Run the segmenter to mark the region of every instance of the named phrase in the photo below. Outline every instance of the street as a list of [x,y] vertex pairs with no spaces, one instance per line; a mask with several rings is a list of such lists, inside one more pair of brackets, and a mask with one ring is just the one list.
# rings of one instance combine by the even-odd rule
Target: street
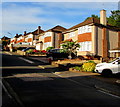
[[[92,77],[82,75],[76,76],[76,75],[69,77],[63,77],[54,73],[55,69],[54,68],[44,69],[38,67],[38,64],[39,63],[39,65],[44,65],[44,63],[42,62],[37,62],[28,60],[20,56],[14,55],[3,54],[2,57],[2,83],[4,84],[5,88],[3,88],[3,93],[2,107],[10,107],[12,104],[12,107],[20,106],[21,107],[52,107],[56,106],[63,107],[73,106],[78,107],[78,106],[85,107],[91,106],[92,107],[97,107],[101,106],[108,107],[119,107],[120,105],[120,97],[108,94],[97,89],[96,86],[104,84],[105,86],[104,82],[99,80],[95,78],[90,78]],[[12,97],[9,99],[13,99],[11,102],[7,104],[8,98],[6,98],[6,94],[7,95]],[[120,87],[118,86],[114,86],[118,88],[120,89]]]

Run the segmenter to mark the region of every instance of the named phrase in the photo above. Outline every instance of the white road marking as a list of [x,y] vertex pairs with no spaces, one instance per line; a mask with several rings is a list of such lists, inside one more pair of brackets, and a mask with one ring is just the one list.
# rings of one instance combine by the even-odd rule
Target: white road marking
[[97,91],[104,93],[113,97],[119,98],[120,100],[120,97],[116,95],[111,94],[107,92],[100,90]]
[[82,84],[79,82],[72,79],[67,78],[62,76],[58,73],[54,73],[53,71],[53,74],[58,76],[62,78],[64,78],[72,82],[73,82],[78,85],[90,88],[91,87],[83,84]]
[[21,59],[27,62],[32,64],[33,63],[35,62],[29,60],[22,57],[19,57],[19,59]]
[[[79,85],[85,86],[86,87],[90,87],[82,84],[81,84],[77,81],[67,78],[63,77],[59,74],[53,72],[53,74],[54,74],[62,78],[64,78]],[[113,94],[100,90],[98,90],[98,91],[111,96],[116,98],[120,98],[119,96]]]
[[[8,92],[7,88],[6,89],[4,85],[3,89],[4,88],[6,92],[9,96],[10,98],[14,100],[14,98],[15,98],[17,102],[18,102],[21,107],[25,107],[22,102],[19,98],[15,91],[13,89],[7,81],[4,81],[6,85],[6,87],[10,88],[9,89],[10,93]],[[3,83],[1,81],[2,87],[3,85]],[[12,95],[10,95],[11,92]]]
[[12,99],[12,96],[11,96],[6,88],[2,82],[1,80],[0,82],[4,90],[7,94],[9,97],[10,98]]

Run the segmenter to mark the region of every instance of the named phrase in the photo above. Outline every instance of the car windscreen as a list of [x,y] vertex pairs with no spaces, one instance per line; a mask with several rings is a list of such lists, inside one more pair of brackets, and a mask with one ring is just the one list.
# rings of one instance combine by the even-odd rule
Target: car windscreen
[[60,52],[60,49],[55,49],[54,50],[50,50],[47,52]]
[[111,63],[119,59],[120,58],[117,58],[113,59],[114,60],[107,62],[110,63]]

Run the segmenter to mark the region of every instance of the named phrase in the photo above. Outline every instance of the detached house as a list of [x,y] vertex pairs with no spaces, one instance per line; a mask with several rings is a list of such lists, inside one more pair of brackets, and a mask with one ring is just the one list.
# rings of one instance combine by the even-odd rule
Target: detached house
[[18,36],[18,34],[15,34],[17,35],[13,38],[11,38],[10,43],[11,44],[16,44]]
[[39,36],[39,34],[44,32],[43,29],[42,31],[40,26],[38,26],[38,29],[32,32],[28,33],[24,32],[24,36],[25,42],[29,43],[31,45],[35,46],[36,44],[39,39],[38,34]]
[[18,35],[17,33],[15,37],[11,39],[9,47],[11,52],[12,50],[13,52],[13,48],[16,47],[25,47],[23,48],[28,47],[35,47],[37,42],[39,39],[38,34],[39,36],[39,34],[44,32],[43,29],[42,31],[40,26],[38,26],[38,29],[32,32],[26,33],[26,32],[25,30],[23,36],[22,34]]
[[37,50],[46,50],[46,48],[51,46],[55,48],[60,48],[60,44],[62,40],[63,42],[63,37],[62,32],[66,30],[67,29],[63,27],[58,25],[59,26],[55,26],[55,27],[50,29],[46,31],[45,31],[39,35],[39,42],[37,42],[36,47]]
[[70,28],[63,32],[64,36],[64,40],[72,39],[73,41],[77,41],[80,45],[80,47],[77,53],[79,55],[85,56],[88,55],[93,55],[102,56],[103,58],[110,57],[114,57],[114,55],[110,53],[109,54],[109,50],[113,49],[117,47],[120,47],[120,28],[114,27],[107,24],[106,16],[106,12],[105,10],[101,10],[100,13],[100,20],[92,17],[87,19],[83,22]]

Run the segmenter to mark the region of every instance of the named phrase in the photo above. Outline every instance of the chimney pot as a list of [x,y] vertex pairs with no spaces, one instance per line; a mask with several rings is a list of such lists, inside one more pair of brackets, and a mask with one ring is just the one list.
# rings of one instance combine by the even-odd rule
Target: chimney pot
[[15,35],[18,36],[18,34]]
[[100,13],[100,23],[104,25],[107,25],[106,12],[106,10],[101,10]]
[[24,31],[24,37],[26,35],[26,31]]
[[38,29],[41,29],[41,26],[38,26]]
[[40,32],[41,26],[38,26],[38,34],[40,34]]

